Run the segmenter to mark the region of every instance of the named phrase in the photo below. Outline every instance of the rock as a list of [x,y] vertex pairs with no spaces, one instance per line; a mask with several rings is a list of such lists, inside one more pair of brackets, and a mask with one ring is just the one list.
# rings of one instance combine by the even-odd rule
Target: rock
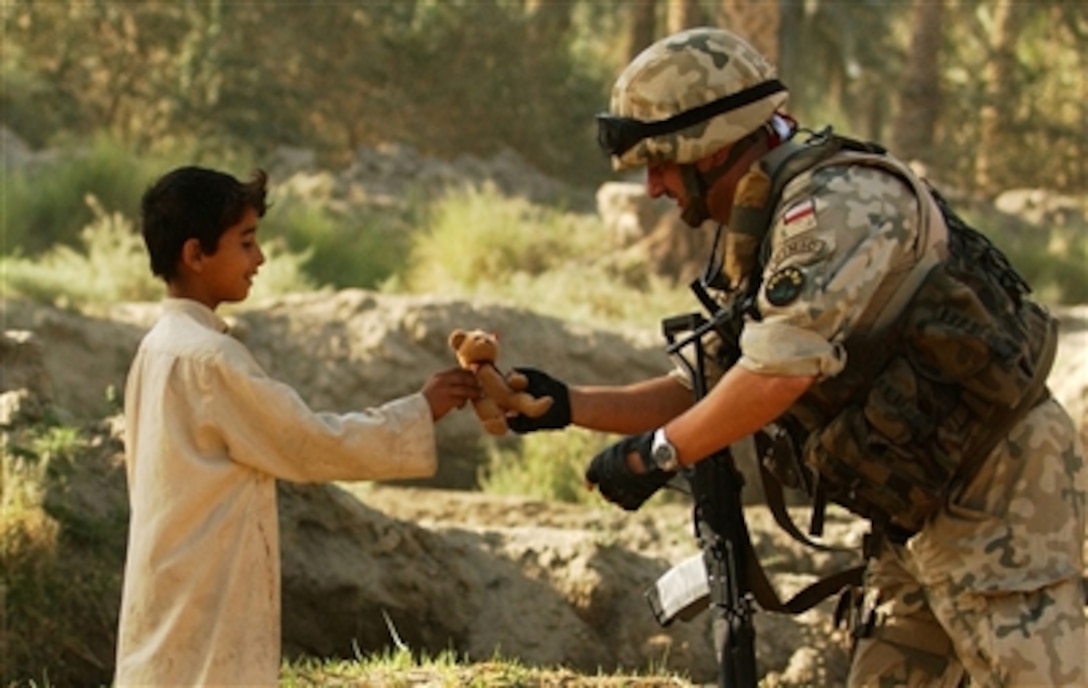
[[52,381],[45,367],[42,343],[31,331],[5,330],[0,337],[0,370],[3,374],[0,378],[0,426],[10,426],[20,422],[31,422],[40,420],[53,400]]
[[1088,306],[1077,306],[1059,309],[1054,312],[1060,323],[1059,345],[1054,365],[1048,380],[1048,385],[1054,395],[1064,406],[1079,429],[1082,444],[1088,448]]
[[1083,199],[1067,195],[1058,194],[1046,189],[1032,188],[1020,188],[1003,191],[994,201],[994,206],[998,211],[1019,217],[1033,224],[1044,226],[1070,226],[1083,225],[1088,219],[1088,206]]
[[614,246],[627,246],[637,241],[648,234],[666,208],[660,203],[649,197],[641,184],[630,182],[606,182],[599,187],[596,194],[596,210],[601,219],[605,229],[611,237]]

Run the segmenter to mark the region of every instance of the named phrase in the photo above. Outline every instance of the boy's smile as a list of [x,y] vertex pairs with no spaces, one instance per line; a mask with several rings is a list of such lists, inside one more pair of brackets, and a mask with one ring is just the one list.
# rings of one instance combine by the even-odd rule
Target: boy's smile
[[237,302],[246,299],[256,274],[266,259],[257,241],[258,217],[256,211],[250,208],[245,211],[240,221],[225,231],[220,237],[214,253],[203,253],[196,238],[189,240],[184,250],[179,280],[171,287],[171,295],[197,300],[214,310],[221,302]]

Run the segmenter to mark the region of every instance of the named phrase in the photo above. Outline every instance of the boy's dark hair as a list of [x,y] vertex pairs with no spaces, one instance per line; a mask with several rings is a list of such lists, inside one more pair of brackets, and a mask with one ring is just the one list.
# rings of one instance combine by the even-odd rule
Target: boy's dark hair
[[250,182],[244,183],[226,173],[194,166],[184,166],[165,174],[144,193],[141,203],[141,229],[149,255],[152,273],[168,282],[176,276],[183,245],[191,238],[198,238],[203,253],[215,254],[220,236],[228,229],[239,222],[247,209],[251,208],[262,218],[266,210],[267,174],[262,170],[256,170]]

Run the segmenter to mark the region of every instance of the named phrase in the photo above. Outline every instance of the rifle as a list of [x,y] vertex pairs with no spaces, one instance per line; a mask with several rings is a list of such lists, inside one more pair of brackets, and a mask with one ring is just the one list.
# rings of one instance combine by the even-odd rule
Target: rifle
[[[746,573],[751,547],[741,501],[744,480],[729,449],[725,448],[684,471],[694,502],[695,533],[702,553],[675,568],[647,592],[647,598],[659,622],[666,626],[674,617],[689,619],[709,606],[714,613],[713,630],[720,688],[746,688],[757,686],[754,644],[755,638],[753,596]],[[693,383],[693,393],[697,401],[706,395],[703,336],[713,329],[721,332],[740,319],[734,309],[726,308],[715,311],[710,320],[697,312],[671,317],[662,321],[663,333],[668,343],[667,352],[676,356],[688,370]],[[679,352],[686,347],[694,347],[693,362]],[[705,305],[709,305],[701,286],[696,290]],[[737,341],[723,338],[723,345]],[[743,307],[739,301],[734,308]]]
[[[752,545],[743,510],[742,492],[745,482],[728,447],[682,471],[694,501],[694,528],[701,552],[672,568],[644,593],[657,621],[665,627],[678,618],[688,621],[709,607],[713,613],[713,635],[719,671],[719,688],[754,688],[757,684],[754,617],[756,603],[764,610],[796,615],[807,610],[834,594],[860,586],[864,564],[836,572],[811,584],[783,602],[771,584]],[[739,335],[745,313],[751,308],[753,296],[738,295],[722,307],[707,294],[705,279],[693,282],[691,287],[711,315],[710,320],[698,312],[663,319],[662,330],[667,342],[666,352],[675,356],[689,372],[696,401],[707,395],[703,337],[713,330],[721,337],[722,348],[717,360],[725,369],[739,361]],[[761,465],[764,493],[776,522],[801,543],[825,551],[842,549],[809,540],[790,519],[782,502],[781,488]],[[823,504],[820,487],[808,486],[815,503],[808,534],[819,535],[822,525]],[[693,361],[679,352],[688,347],[694,348]]]

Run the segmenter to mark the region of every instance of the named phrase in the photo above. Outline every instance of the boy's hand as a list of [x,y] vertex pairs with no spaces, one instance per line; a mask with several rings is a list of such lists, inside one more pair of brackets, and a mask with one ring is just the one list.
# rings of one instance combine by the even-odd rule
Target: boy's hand
[[474,373],[459,367],[456,367],[437,372],[430,377],[423,386],[422,393],[431,408],[432,417],[436,422],[454,408],[462,408],[468,402],[482,397],[483,392]]

